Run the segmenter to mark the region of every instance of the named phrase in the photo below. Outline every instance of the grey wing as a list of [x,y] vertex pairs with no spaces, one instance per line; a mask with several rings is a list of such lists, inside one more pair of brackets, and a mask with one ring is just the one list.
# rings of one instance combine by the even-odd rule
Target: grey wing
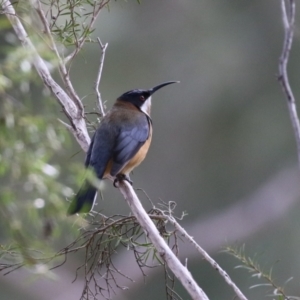
[[113,176],[117,175],[119,171],[123,168],[125,164],[133,158],[148,138],[150,130],[149,125],[149,121],[146,115],[142,114],[135,122],[131,122],[127,124],[123,124],[122,128],[121,128],[117,138],[115,146],[113,150],[113,162],[111,170],[111,175]]
[[92,140],[91,147],[91,152],[89,148],[86,160],[86,165],[88,162],[88,166],[90,166],[95,170],[97,177],[101,179],[103,176],[106,168],[109,161],[112,157],[113,150],[115,143],[116,138],[116,133],[108,123],[103,123],[97,130]]

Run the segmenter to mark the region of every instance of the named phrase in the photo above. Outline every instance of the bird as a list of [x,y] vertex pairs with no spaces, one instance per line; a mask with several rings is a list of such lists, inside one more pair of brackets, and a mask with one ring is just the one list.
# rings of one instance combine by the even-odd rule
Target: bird
[[[112,108],[108,112],[102,119],[91,140],[85,159],[85,167],[91,169],[98,179],[104,179],[109,178],[114,180],[115,188],[118,181],[126,180],[132,184],[129,174],[136,167],[144,160],[150,146],[152,137],[152,120],[150,116],[152,95],[161,88],[174,83],[178,83],[178,81],[169,81],[146,90],[142,89],[134,89],[127,92],[118,97]],[[86,178],[83,184],[71,202],[67,214],[72,215],[78,213],[87,213],[91,211],[94,205],[97,195],[97,188]]]

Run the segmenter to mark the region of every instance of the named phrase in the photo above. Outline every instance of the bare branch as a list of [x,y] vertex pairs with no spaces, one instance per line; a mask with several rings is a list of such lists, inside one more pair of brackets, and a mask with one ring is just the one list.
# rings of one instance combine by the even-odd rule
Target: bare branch
[[[233,244],[240,240],[244,240],[252,236],[266,226],[270,226],[283,217],[294,207],[299,200],[300,195],[299,176],[299,171],[295,168],[287,168],[275,174],[259,187],[245,198],[238,199],[234,204],[218,212],[213,212],[202,219],[184,224],[184,228],[196,240],[201,241],[201,246],[210,253],[218,252],[226,244]],[[128,251],[123,251],[116,259],[116,263],[120,264],[122,269],[131,270],[128,274],[135,279],[135,283],[137,287],[143,284],[143,278],[139,277],[139,269],[132,266],[134,262]],[[193,259],[197,259],[197,253],[190,247],[181,247],[179,257],[183,262],[187,256],[190,264]],[[148,278],[156,275],[157,269],[150,269],[147,274]]]
[[217,262],[211,257],[209,255],[201,246],[197,244],[193,237],[189,235],[185,229],[177,222],[173,216],[167,215],[164,212],[163,214],[168,220],[181,234],[184,237],[192,244],[199,253],[203,256],[205,260],[209,262],[214,269],[219,272],[220,275],[224,278],[228,285],[232,287],[237,296],[240,300],[248,300],[242,292],[231,279],[227,272],[221,268]]
[[59,102],[62,107],[64,112],[68,118],[74,131],[74,135],[77,141],[85,152],[87,150],[90,142],[90,138],[87,131],[86,125],[84,119],[80,115],[78,108],[70,98],[60,86],[55,82],[50,73],[48,68],[45,63],[28,37],[28,35],[19,19],[16,15],[14,8],[9,0],[4,0],[2,3],[2,7],[4,12],[11,24],[18,38],[22,44],[28,51],[30,57],[39,75],[44,83],[50,90]]
[[168,246],[160,235],[157,229],[142,206],[133,189],[125,180],[119,183],[119,188],[124,197],[132,212],[158,252],[160,256],[186,289],[191,296],[195,300],[207,300],[208,298],[204,291],[199,287],[188,270],[183,265]]
[[283,23],[285,36],[284,37],[283,47],[281,55],[279,61],[279,75],[278,79],[281,84],[284,93],[286,97],[290,116],[295,136],[297,146],[298,160],[300,166],[300,124],[296,106],[295,98],[292,91],[289,81],[287,70],[287,66],[292,45],[294,33],[295,13],[295,0],[281,0],[281,4]]
[[99,87],[102,74],[103,67],[105,56],[105,52],[108,45],[108,43],[107,42],[104,46],[102,43],[100,39],[101,38],[97,38],[98,42],[100,46],[101,52],[100,62],[98,72],[97,77],[94,88],[96,92],[97,98],[97,102],[98,108],[102,115],[103,117],[105,114],[103,104],[100,91],[99,92]]

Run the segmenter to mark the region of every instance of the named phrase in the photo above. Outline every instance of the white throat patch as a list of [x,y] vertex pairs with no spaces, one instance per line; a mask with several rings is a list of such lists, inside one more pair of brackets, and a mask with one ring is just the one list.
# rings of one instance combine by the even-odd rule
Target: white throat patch
[[151,104],[152,96],[150,96],[144,103],[140,108],[141,110],[142,111],[148,116],[150,117],[151,108]]

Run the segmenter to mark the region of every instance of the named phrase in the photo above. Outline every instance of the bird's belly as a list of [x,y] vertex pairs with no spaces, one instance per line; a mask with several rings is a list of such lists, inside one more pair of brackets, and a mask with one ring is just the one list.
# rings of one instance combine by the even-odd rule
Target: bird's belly
[[110,159],[106,167],[104,174],[102,178],[104,179],[108,179],[112,178],[111,174],[110,174],[113,162],[112,159]]
[[152,137],[151,134],[144,144],[139,150],[135,156],[127,163],[119,173],[124,174],[128,174],[144,160],[149,149],[151,142]]

